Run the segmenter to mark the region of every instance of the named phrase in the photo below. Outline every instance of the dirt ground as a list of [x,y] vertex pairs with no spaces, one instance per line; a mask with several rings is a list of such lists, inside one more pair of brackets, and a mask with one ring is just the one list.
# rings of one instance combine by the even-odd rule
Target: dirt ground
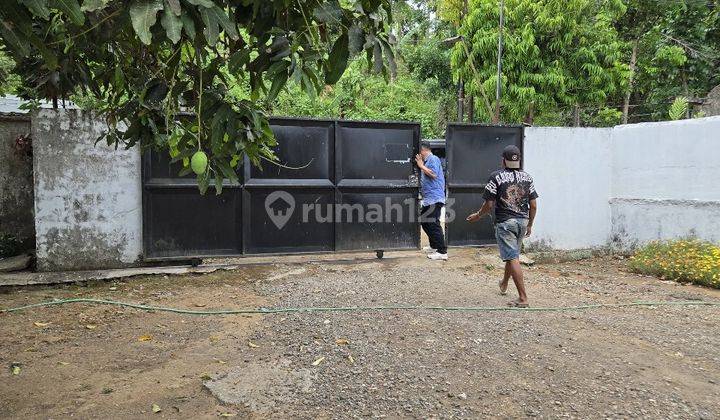
[[[631,417],[720,419],[720,307],[664,306],[545,312],[376,311],[212,316],[194,316],[117,307],[74,304],[0,315],[0,418],[268,418],[393,418],[510,417],[629,418]],[[496,284],[503,267],[492,249],[451,250],[449,262],[429,261],[419,252],[387,254],[384,260],[367,259],[353,262],[281,263],[202,275],[138,277],[123,281],[0,290],[1,309],[58,298],[91,297],[198,310],[246,307],[353,306],[386,305],[501,306],[516,296],[511,286],[509,296],[499,296]],[[580,261],[536,266],[526,270],[531,306],[554,307],[594,303],[695,300],[720,302],[720,292],[627,273],[625,261],[604,257]]]

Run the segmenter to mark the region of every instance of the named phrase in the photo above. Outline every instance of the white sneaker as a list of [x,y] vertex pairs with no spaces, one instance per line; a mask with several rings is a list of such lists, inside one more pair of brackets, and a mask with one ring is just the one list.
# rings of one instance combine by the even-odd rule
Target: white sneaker
[[422,248],[422,252],[423,251],[427,253],[432,253],[436,252],[436,249],[429,246],[426,246]]
[[448,260],[448,255],[446,254],[442,254],[435,252],[434,253],[428,254],[427,257],[428,258],[432,260]]

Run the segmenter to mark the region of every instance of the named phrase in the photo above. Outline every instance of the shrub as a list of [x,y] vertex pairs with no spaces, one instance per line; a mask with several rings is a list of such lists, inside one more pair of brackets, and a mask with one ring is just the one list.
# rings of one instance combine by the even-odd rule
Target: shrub
[[720,288],[720,247],[710,243],[692,239],[684,240],[653,242],[640,249],[630,260],[630,268],[637,273],[654,275],[664,279],[693,283],[716,288]]

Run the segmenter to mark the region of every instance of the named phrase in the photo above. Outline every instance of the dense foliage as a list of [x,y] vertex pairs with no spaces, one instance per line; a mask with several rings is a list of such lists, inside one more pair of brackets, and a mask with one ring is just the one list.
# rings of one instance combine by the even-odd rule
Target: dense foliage
[[628,12],[615,23],[625,44],[625,61],[632,65],[633,49],[635,50],[635,76],[626,98],[630,112],[630,117],[640,121],[666,119],[670,106],[676,97],[702,98],[715,86],[720,84],[720,2],[699,0],[627,0]]
[[[568,109],[580,104],[601,107],[610,96],[622,88],[627,68],[622,62],[622,47],[612,22],[626,10],[620,1],[600,2],[593,0],[506,0],[502,85],[502,121],[521,121],[534,111],[541,114],[546,111]],[[486,100],[478,113],[488,120],[495,106],[496,69],[499,10],[496,0],[472,0],[468,16],[463,21],[460,32],[464,39],[454,47],[453,60],[456,77],[465,80],[468,91]]]
[[720,288],[720,246],[709,243],[691,239],[665,242],[653,242],[640,249],[630,260],[630,268],[635,272],[657,276],[664,279],[694,283],[712,287]]
[[[15,0],[0,10],[0,93],[13,92],[31,98],[64,99],[72,96],[77,104],[104,111],[112,128],[125,121],[128,131],[114,130],[110,139],[120,144],[149,146],[166,149],[190,171],[190,155],[201,149],[209,155],[208,169],[200,176],[201,184],[231,176],[245,153],[256,163],[271,158],[273,140],[266,123],[269,114],[361,119],[421,121],[424,137],[443,137],[446,122],[456,120],[459,85],[464,82],[465,110],[473,106],[474,121],[491,122],[495,101],[499,0],[343,0],[339,1],[171,0]],[[502,122],[532,121],[535,125],[612,125],[622,123],[694,116],[693,106],[720,82],[720,0],[506,0],[502,84]],[[174,114],[199,111],[199,118],[175,119]]]
[[[303,95],[298,85],[290,85],[287,90],[279,94],[276,102],[269,111],[274,115],[337,118],[361,120],[414,121],[421,123],[423,138],[436,138],[443,137],[446,123],[455,119],[454,92],[446,87],[433,75],[425,75],[418,79],[416,72],[412,72],[403,64],[399,65],[397,77],[391,84],[383,76],[368,74],[364,61],[354,61],[349,67],[338,83],[332,87],[325,88],[316,98]],[[248,93],[237,88],[236,92],[242,97]],[[445,76],[449,76],[449,65]]]
[[[13,72],[21,77],[18,94],[27,98],[61,100],[78,91],[92,98],[106,117],[109,127],[107,142],[131,147],[136,144],[168,150],[173,158],[184,162],[185,172],[190,172],[190,157],[198,153],[197,163],[209,156],[209,165],[193,165],[203,192],[213,178],[219,191],[224,179],[237,180],[236,169],[245,154],[255,163],[274,158],[271,149],[275,142],[262,106],[264,102],[272,102],[290,79],[311,95],[338,81],[352,56],[363,52],[375,73],[394,72],[396,66],[391,45],[395,42],[387,27],[391,20],[391,4],[385,0],[330,1],[258,0],[131,0],[39,0],[8,0],[0,10],[0,32],[3,46],[16,62]],[[235,85],[247,85],[250,98],[239,100],[227,92]]]

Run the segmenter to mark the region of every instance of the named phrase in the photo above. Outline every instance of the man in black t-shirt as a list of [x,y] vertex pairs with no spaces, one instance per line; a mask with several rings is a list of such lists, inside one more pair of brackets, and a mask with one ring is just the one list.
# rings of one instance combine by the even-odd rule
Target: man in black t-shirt
[[532,177],[520,169],[521,151],[515,146],[510,145],[503,150],[502,159],[503,169],[492,173],[487,183],[483,196],[485,202],[479,211],[468,216],[467,221],[476,222],[485,214],[490,214],[494,207],[495,213],[495,232],[501,258],[505,263],[505,271],[503,279],[499,283],[501,294],[505,296],[510,276],[512,277],[518,291],[519,299],[509,303],[510,306],[527,307],[528,303],[519,257],[524,237],[530,236],[537,208],[536,201],[538,195],[535,190]]

